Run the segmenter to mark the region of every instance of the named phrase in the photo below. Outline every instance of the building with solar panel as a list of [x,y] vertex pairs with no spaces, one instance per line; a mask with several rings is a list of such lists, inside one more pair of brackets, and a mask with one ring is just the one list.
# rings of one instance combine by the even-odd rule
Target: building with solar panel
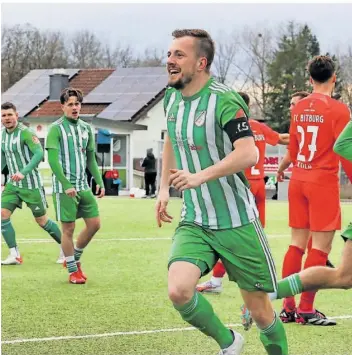
[[[2,102],[10,101],[16,105],[21,120],[30,126],[37,134],[44,147],[49,125],[63,115],[59,101],[60,93],[63,88],[70,87],[81,89],[84,95],[80,118],[90,123],[94,128],[97,139],[99,131],[109,134],[108,140],[104,140],[104,144],[99,144],[96,138],[98,164],[103,172],[117,168],[121,179],[120,194],[126,194],[133,187],[142,187],[143,170],[139,164],[144,157],[148,148],[153,148],[156,158],[160,158],[163,137],[166,130],[162,100],[167,82],[167,74],[164,67],[146,67],[144,68],[87,69],[33,70],[2,94]],[[46,191],[50,193],[51,189],[51,172],[46,157],[40,165],[40,169],[43,176]]]

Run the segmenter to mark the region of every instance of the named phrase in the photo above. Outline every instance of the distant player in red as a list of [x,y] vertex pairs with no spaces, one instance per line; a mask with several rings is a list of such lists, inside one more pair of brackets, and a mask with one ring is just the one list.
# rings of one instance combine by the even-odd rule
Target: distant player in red
[[[250,127],[254,135],[255,143],[258,153],[258,161],[256,165],[245,170],[246,177],[250,185],[250,189],[254,196],[259,213],[259,217],[264,228],[265,226],[265,205],[266,197],[264,177],[264,167],[266,143],[274,146],[278,144],[288,145],[289,141],[289,133],[281,134],[273,130],[265,124],[253,119],[249,119]],[[210,280],[209,280],[196,286],[198,292],[214,293],[220,293],[222,290],[222,280],[226,272],[224,267],[220,260],[218,261],[213,270],[213,275]],[[239,92],[240,95],[244,100],[248,107],[250,102],[249,96],[245,93]]]
[[[338,171],[339,167],[339,157],[332,151],[335,141],[350,119],[350,113],[346,105],[330,97],[336,83],[335,66],[332,60],[327,56],[318,56],[311,61],[308,67],[313,87],[313,93],[297,103],[291,112],[290,141],[289,145],[290,159],[294,164],[289,189],[289,224],[292,229],[292,242],[285,256],[283,270],[283,278],[301,270],[302,258],[306,248],[310,234],[312,235],[312,248],[308,253],[304,268],[308,268],[312,266],[324,266],[327,261],[335,231],[341,228],[341,216]],[[325,315],[314,308],[315,292],[303,292],[298,309],[293,297],[286,298],[280,317],[284,322],[290,322],[305,323],[317,325],[336,325],[335,321],[327,319]],[[346,172],[351,170],[351,163],[342,162]]]

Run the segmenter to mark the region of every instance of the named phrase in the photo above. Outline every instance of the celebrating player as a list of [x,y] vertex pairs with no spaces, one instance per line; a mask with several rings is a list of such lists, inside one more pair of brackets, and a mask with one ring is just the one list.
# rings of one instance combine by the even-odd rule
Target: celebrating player
[[[16,234],[11,221],[11,216],[16,208],[22,208],[22,202],[25,202],[30,209],[37,223],[59,244],[61,244],[61,233],[59,228],[56,223],[49,219],[46,214],[47,205],[46,201],[41,177],[37,167],[43,158],[43,149],[37,136],[27,127],[18,121],[18,114],[15,105],[9,102],[7,102],[1,105],[1,121],[4,128],[2,132],[1,161],[1,171],[6,165],[9,170],[9,178],[1,197],[1,230],[6,243],[9,249],[10,253],[6,259],[2,261],[2,265],[20,265],[23,261],[18,248],[16,240]],[[62,251],[57,262],[62,263],[63,256]]]
[[[259,217],[263,227],[265,227],[265,206],[266,198],[264,176],[264,165],[266,144],[275,145],[280,144],[287,145],[289,142],[289,134],[281,134],[272,130],[270,127],[253,119],[249,119],[250,127],[254,135],[255,144],[259,155],[259,159],[256,165],[245,170],[245,175],[250,185],[250,189],[254,196],[259,213]],[[197,291],[208,293],[220,293],[222,290],[222,281],[226,271],[221,261],[218,261],[213,270],[213,274],[210,280],[209,280],[197,285]],[[250,100],[249,96],[245,93],[239,91],[239,94],[249,107]]]
[[284,326],[276,316],[265,292],[276,288],[275,268],[265,234],[260,223],[255,202],[242,171],[254,165],[258,159],[253,136],[248,123],[248,109],[243,99],[229,88],[210,77],[210,67],[214,57],[214,43],[205,30],[177,30],[173,32],[174,39],[168,52],[167,68],[169,75],[168,88],[163,102],[169,131],[164,143],[161,184],[156,207],[156,217],[158,225],[173,220],[167,211],[170,185],[183,192],[183,205],[180,224],[176,230],[169,260],[168,287],[169,298],[183,319],[214,339],[221,348],[220,354],[237,355],[241,353],[244,341],[240,334],[226,328],[215,314],[211,305],[202,294],[194,291],[199,278],[211,270],[219,257],[223,262],[231,280],[236,281],[241,290],[242,295],[260,330],[260,338],[268,354],[289,354]]
[[[87,278],[81,268],[80,258],[85,248],[99,229],[100,225],[99,211],[96,200],[87,183],[86,166],[91,173],[97,183],[96,192],[101,199],[105,194],[105,190],[95,157],[95,142],[93,133],[90,125],[79,118],[83,96],[80,90],[69,88],[61,92],[60,101],[64,115],[51,125],[46,142],[49,163],[53,173],[53,199],[56,212],[57,220],[62,222],[62,246],[65,256],[65,264],[69,273],[69,282],[75,284],[84,284]],[[74,247],[73,240],[73,235],[75,228],[75,222],[77,218],[83,218],[86,226],[80,233]]]

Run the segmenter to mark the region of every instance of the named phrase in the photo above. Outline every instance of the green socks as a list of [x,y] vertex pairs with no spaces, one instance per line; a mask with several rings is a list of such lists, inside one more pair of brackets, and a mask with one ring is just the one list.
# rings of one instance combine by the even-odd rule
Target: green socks
[[276,314],[274,320],[267,328],[260,330],[260,339],[263,344],[266,351],[269,355],[288,355],[288,345],[285,330],[283,325],[280,319],[279,320]]
[[184,305],[180,306],[174,305],[175,309],[180,313],[182,318],[187,322],[198,329],[202,332],[208,336],[212,337],[219,345],[223,349],[229,347],[233,342],[233,337],[232,333],[219,319],[215,314],[213,309],[211,305],[204,296],[199,293],[195,293],[191,301]]
[[67,269],[70,274],[74,272],[78,271],[77,265],[73,255],[68,257],[65,257]]
[[5,219],[7,220],[1,220],[1,230],[5,241],[9,249],[14,248],[17,246],[16,239],[15,231],[13,227],[10,219]]
[[51,220],[49,219],[45,225],[45,226],[41,227],[47,232],[48,232],[51,237],[59,244],[61,244],[61,232],[57,224]]
[[81,248],[74,247],[74,257],[76,261],[79,261],[83,252],[83,250],[85,249]]

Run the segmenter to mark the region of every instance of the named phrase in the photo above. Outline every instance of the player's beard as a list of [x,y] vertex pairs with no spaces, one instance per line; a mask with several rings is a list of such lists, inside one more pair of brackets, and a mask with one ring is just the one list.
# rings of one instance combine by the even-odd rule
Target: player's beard
[[193,79],[194,74],[187,74],[189,75],[185,75],[181,76],[181,78],[174,82],[170,81],[169,80],[168,86],[175,88],[177,90],[181,90],[185,88]]

